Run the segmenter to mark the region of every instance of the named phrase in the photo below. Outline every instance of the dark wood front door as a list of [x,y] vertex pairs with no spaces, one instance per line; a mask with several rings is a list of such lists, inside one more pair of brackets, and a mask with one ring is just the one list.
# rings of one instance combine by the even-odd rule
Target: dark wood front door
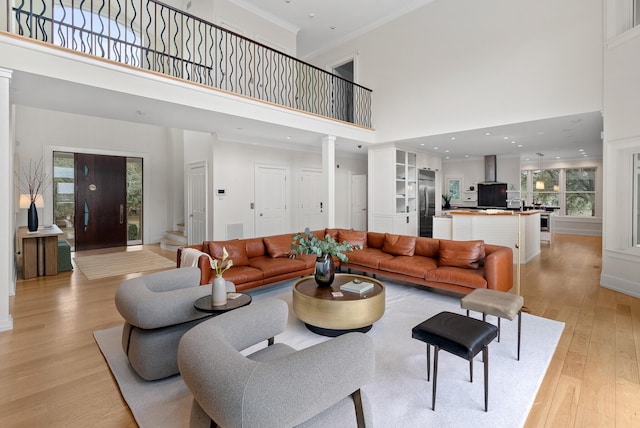
[[75,212],[75,250],[84,250],[127,245],[126,192],[126,157],[121,157],[75,153],[75,177],[76,189]]

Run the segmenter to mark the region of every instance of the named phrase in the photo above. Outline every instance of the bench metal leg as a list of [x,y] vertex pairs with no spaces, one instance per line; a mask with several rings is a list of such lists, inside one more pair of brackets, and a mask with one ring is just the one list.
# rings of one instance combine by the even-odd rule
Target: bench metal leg
[[518,336],[517,341],[518,339],[517,350],[517,359],[519,362],[520,358],[521,340],[521,325],[522,311],[520,310],[518,314]]
[[431,345],[427,344],[427,381],[430,381],[430,346]]
[[488,346],[483,347],[484,372],[484,390],[485,400],[484,398],[485,404],[485,412],[489,411],[488,410]]
[[434,345],[435,352],[434,353],[434,376],[432,394],[432,410],[435,411],[436,393],[437,382],[438,362],[438,354],[440,349],[438,346]]

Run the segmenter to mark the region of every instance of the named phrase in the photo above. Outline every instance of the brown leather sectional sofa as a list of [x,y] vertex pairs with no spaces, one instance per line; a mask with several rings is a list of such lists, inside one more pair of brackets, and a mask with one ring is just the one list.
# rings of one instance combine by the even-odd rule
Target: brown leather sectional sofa
[[[341,229],[327,229],[313,232],[319,237],[329,234],[340,242],[346,241],[363,248],[347,253],[349,260],[346,264],[335,261],[342,271],[357,271],[419,285],[466,294],[477,288],[485,288],[509,292],[513,285],[513,257],[511,248],[487,244],[482,241],[456,241]],[[237,290],[244,290],[293,278],[313,274],[316,255],[289,256],[293,233],[266,237],[224,241],[206,241],[202,244],[190,246],[217,259],[222,259],[222,248],[225,247],[234,266],[224,273],[225,280],[234,282]],[[201,284],[211,283],[215,276],[208,257],[203,255],[197,260],[201,273]],[[177,254],[177,267],[181,262],[181,248]]]

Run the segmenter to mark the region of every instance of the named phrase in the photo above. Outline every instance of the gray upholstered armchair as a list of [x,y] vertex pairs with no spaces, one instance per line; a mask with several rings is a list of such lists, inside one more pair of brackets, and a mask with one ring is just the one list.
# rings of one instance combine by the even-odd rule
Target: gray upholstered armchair
[[[298,425],[309,426],[364,426],[364,418],[360,393],[360,387],[373,379],[375,368],[375,356],[373,342],[363,333],[349,333],[299,351],[280,343],[271,344],[274,336],[284,331],[289,313],[287,304],[281,300],[273,299],[263,301],[229,312],[200,324],[184,335],[180,343],[178,357],[181,376],[194,395],[190,427],[210,427],[212,421],[223,427],[290,427]],[[246,357],[240,351],[267,339],[270,345]]]
[[[211,293],[211,285],[200,286],[200,272],[198,268],[189,267],[158,272],[126,280],[118,288],[115,298],[116,307],[125,321],[122,338],[122,345],[131,366],[141,377],[147,380],[161,379],[178,373],[177,354],[179,341],[183,334],[194,326],[211,315],[194,309],[194,301],[201,297]],[[230,292],[235,290],[233,283],[227,283]]]

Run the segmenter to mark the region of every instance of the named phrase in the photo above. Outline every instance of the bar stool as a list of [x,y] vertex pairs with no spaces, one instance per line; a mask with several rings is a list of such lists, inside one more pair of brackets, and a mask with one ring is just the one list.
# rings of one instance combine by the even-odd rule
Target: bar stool
[[497,337],[497,327],[489,323],[450,312],[442,312],[413,327],[412,332],[412,338],[425,342],[427,346],[427,380],[430,381],[430,346],[433,345],[435,349],[434,358],[432,401],[432,409],[435,410],[438,364],[438,353],[440,349],[470,361],[470,381],[473,382],[473,359],[481,350],[483,354],[484,370],[484,395],[485,413],[488,409],[488,344]]
[[517,359],[520,360],[521,337],[521,329],[522,309],[524,301],[521,296],[496,290],[482,289],[476,289],[461,299],[460,303],[462,309],[467,309],[467,316],[469,316],[469,310],[483,313],[483,321],[486,321],[486,314],[498,317],[498,337],[497,341],[500,342],[500,322],[501,318],[505,318],[511,321],[518,315]]

